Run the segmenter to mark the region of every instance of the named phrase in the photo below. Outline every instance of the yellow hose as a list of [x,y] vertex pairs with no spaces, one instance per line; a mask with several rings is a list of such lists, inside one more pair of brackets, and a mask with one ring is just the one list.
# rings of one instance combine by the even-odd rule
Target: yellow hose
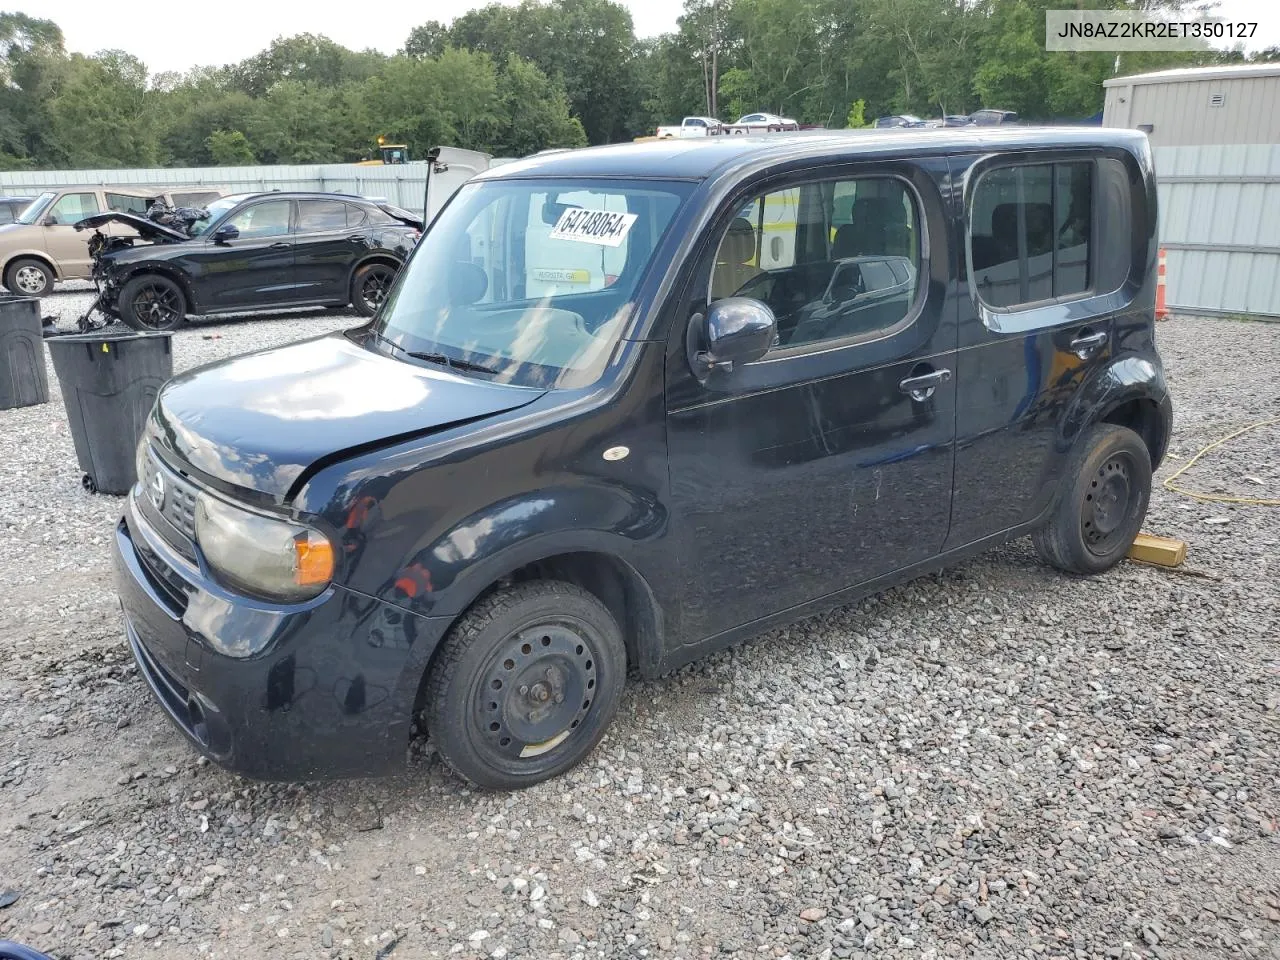
[[1226,496],[1197,492],[1177,486],[1174,481],[1193,466],[1202,456],[1225,443],[1248,432],[1261,427],[1280,423],[1280,416],[1250,424],[1205,446],[1175,472],[1164,481],[1163,486],[1170,491],[1182,494],[1202,502],[1208,502],[1268,506],[1280,506],[1280,499],[1270,499]]

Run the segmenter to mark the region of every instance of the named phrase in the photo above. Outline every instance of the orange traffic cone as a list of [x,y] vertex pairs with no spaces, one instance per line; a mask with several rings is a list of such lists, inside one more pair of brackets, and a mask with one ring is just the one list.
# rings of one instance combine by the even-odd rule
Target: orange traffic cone
[[1168,318],[1169,312],[1166,302],[1166,253],[1164,248],[1160,248],[1158,254],[1157,286],[1156,291],[1155,320],[1164,320]]

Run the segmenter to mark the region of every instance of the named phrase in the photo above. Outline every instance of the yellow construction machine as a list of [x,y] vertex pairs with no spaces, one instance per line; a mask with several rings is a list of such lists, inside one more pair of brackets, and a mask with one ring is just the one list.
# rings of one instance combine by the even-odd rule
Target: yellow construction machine
[[403,144],[387,144],[383,135],[377,138],[379,158],[360,161],[357,165],[370,166],[398,164],[408,163],[410,159],[408,147]]

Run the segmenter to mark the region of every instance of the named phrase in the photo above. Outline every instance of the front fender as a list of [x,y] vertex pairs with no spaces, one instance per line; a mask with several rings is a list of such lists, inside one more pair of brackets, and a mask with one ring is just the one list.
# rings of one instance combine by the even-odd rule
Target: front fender
[[117,265],[110,278],[117,291],[136,276],[147,273],[159,274],[175,282],[182,290],[187,302],[189,314],[200,314],[201,306],[196,297],[189,276],[182,270],[162,260],[148,260],[135,263]]
[[1160,451],[1166,449],[1171,426],[1171,404],[1163,371],[1158,363],[1149,358],[1136,355],[1128,355],[1117,358],[1089,378],[1077,391],[1060,422],[1059,449],[1064,453],[1070,450],[1082,434],[1122,404],[1135,400],[1152,401],[1159,409],[1162,419]]
[[[371,583],[357,556],[352,567],[353,578],[377,597],[423,616],[457,616],[491,585],[524,565],[560,555],[586,552],[610,555],[635,569],[644,566],[635,553],[661,536],[667,525],[667,512],[655,496],[629,486],[593,479],[521,493],[474,512],[445,531],[416,543],[394,563],[383,564],[377,557],[382,551],[364,541],[379,542],[377,517],[371,525],[362,517],[344,527],[342,552],[348,555],[369,552],[368,560],[387,572],[379,583]],[[361,508],[371,514],[381,512],[374,503],[367,503]],[[362,526],[370,527],[367,535],[360,530]],[[383,543],[395,542],[390,536]]]

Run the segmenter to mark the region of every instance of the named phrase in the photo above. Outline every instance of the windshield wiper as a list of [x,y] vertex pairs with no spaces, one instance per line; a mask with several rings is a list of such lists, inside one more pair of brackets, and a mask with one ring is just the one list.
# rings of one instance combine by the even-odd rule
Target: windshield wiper
[[411,358],[433,363],[455,369],[498,375],[501,371],[493,367],[462,359],[452,358],[442,353],[409,351],[392,340],[375,331],[371,331],[373,336],[379,341],[386,344],[393,350]]
[[501,372],[496,368],[462,359],[453,358],[441,353],[405,351],[406,355],[413,358],[446,366],[451,368],[468,371],[481,372],[496,376]]

